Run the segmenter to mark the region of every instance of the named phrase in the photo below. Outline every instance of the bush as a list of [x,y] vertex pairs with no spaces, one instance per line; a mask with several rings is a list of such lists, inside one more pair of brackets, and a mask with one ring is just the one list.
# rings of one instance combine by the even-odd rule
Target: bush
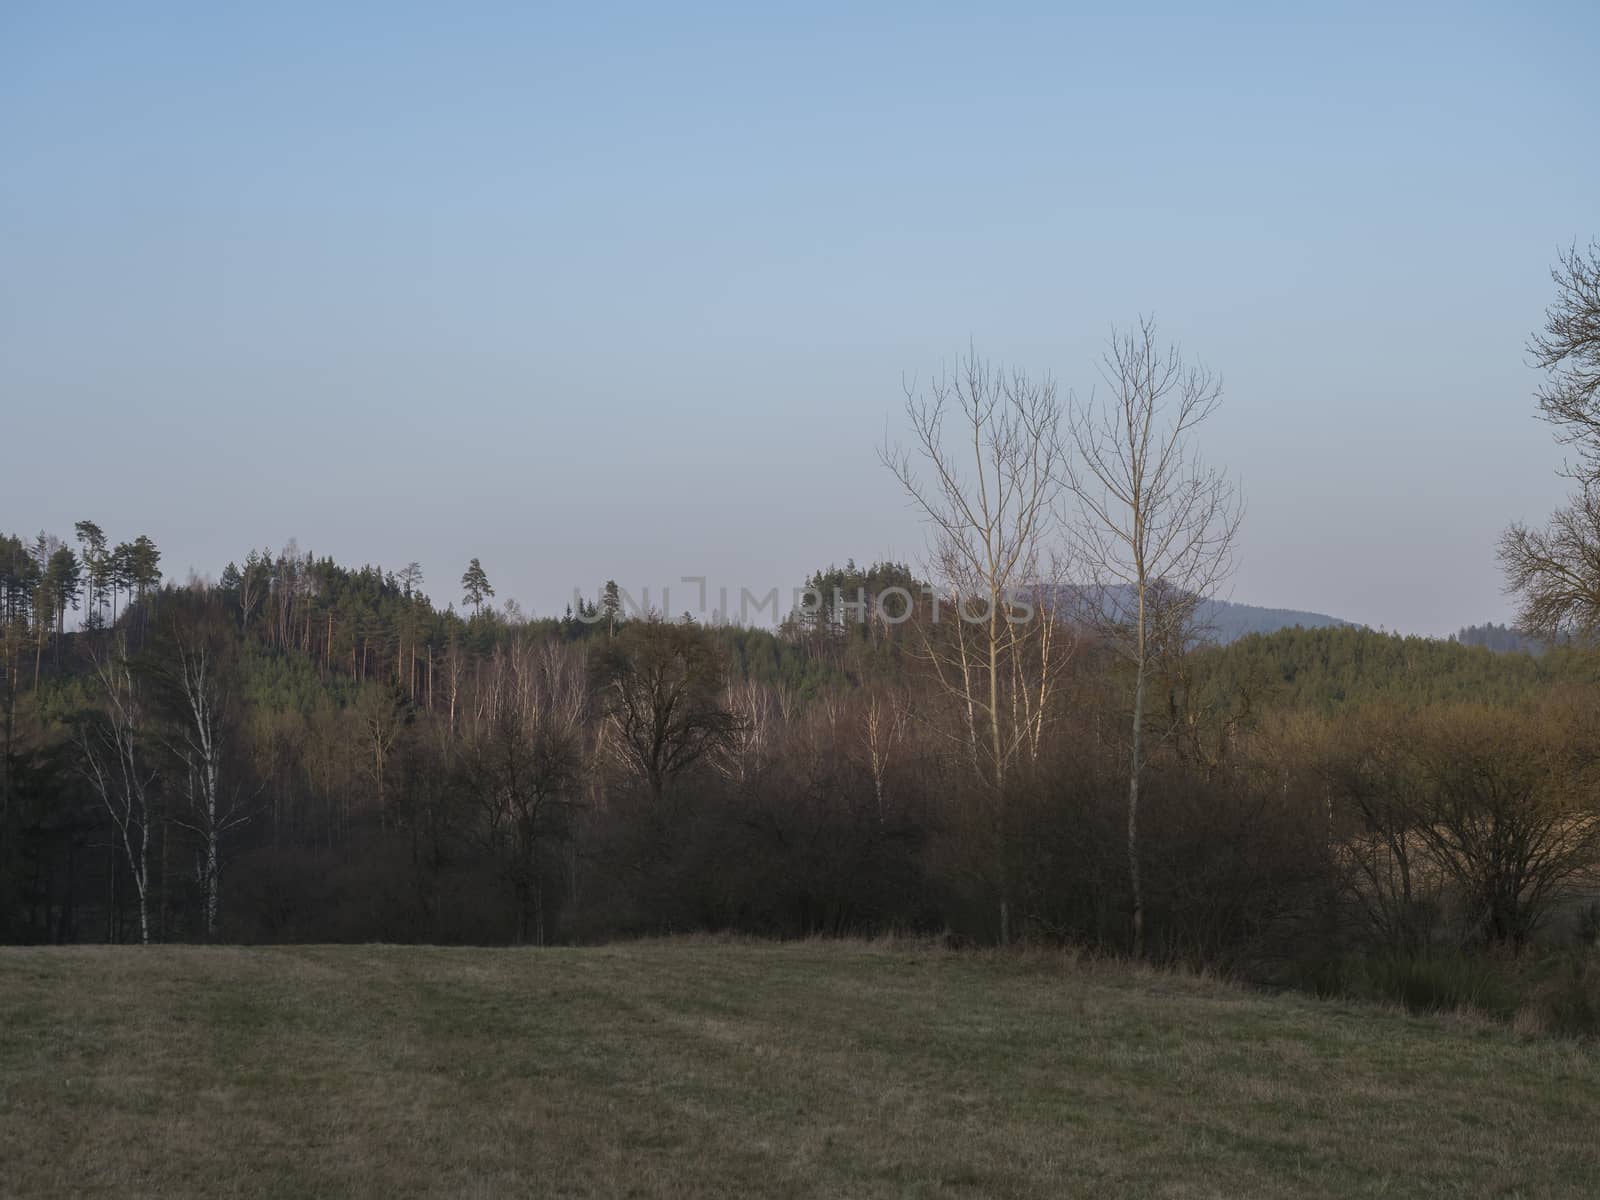
[[1600,1038],[1600,957],[1590,950],[1556,952],[1537,960],[1476,952],[1385,953],[1329,960],[1307,969],[1297,983],[1320,995],[1403,1005],[1409,1012],[1422,1013],[1472,1011],[1510,1024],[1517,1032],[1534,1036]]
[[1523,1033],[1589,1038],[1600,1036],[1600,963],[1591,951],[1556,956],[1538,965],[1513,1022],[1514,1028]]
[[1507,1020],[1518,1008],[1516,985],[1501,960],[1482,954],[1427,952],[1390,952],[1345,958],[1313,982],[1321,993],[1383,1003],[1397,1003],[1416,1013],[1470,1010]]

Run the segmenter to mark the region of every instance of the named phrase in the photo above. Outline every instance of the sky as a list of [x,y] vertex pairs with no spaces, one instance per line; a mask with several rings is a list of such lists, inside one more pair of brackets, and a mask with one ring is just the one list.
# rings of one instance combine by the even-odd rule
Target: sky
[[1204,457],[1239,481],[1248,504],[1230,598],[1430,635],[1509,616],[1493,545],[1510,521],[1540,522],[1565,496],[1560,449],[1535,417],[1525,343],[1554,295],[1548,272],[1559,248],[1600,235],[1600,5],[1500,5],[1105,5],[76,5],[0,2],[0,531],[60,533],[92,517],[116,540],[155,537],[170,576],[212,575],[253,547],[299,546],[350,564],[421,565],[436,603],[457,602],[466,561],[479,556],[500,596],[546,616],[610,578],[693,608],[695,585],[789,589],[830,561],[922,558],[927,533],[876,457],[883,440],[904,435],[903,380],[927,378],[967,349],[1087,394],[1106,335],[1143,314],[1225,380],[1224,406],[1199,433]]

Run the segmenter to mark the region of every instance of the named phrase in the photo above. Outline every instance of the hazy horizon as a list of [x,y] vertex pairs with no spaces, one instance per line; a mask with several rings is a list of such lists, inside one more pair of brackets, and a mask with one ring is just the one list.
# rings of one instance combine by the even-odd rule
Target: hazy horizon
[[499,593],[544,616],[612,577],[626,587],[789,589],[829,562],[922,559],[925,533],[875,453],[902,430],[902,377],[926,377],[967,349],[1087,393],[1105,334],[1143,314],[1225,378],[1225,405],[1200,434],[1205,456],[1241,482],[1248,506],[1228,599],[1435,636],[1511,615],[1493,549],[1509,522],[1541,523],[1569,491],[1522,347],[1553,296],[1548,273],[1558,249],[1600,234],[1600,165],[1580,147],[1600,118],[1589,76],[1600,11],[1570,3],[1509,12],[1354,5],[1313,22],[1243,3],[1219,13],[1059,14],[1052,5],[976,10],[809,8],[800,22],[740,8],[472,12],[143,9],[12,4],[0,19],[0,386],[7,418],[0,529],[62,535],[91,517],[117,541],[148,532],[177,579],[288,541],[348,564],[421,565],[436,603],[461,602],[456,579],[478,556]]

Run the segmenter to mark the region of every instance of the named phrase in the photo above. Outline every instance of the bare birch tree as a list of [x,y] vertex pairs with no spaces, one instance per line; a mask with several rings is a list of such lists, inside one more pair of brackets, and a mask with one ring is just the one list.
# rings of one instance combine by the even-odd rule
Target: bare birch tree
[[114,644],[104,651],[88,646],[94,673],[105,707],[79,726],[76,736],[80,773],[104,805],[112,822],[137,894],[141,944],[150,942],[149,901],[150,886],[149,853],[152,817],[150,796],[158,772],[146,759],[144,748],[145,715],[142,689],[128,660],[125,635],[119,633]]
[[735,680],[730,678],[725,686],[723,708],[735,718],[727,741],[711,755],[712,764],[726,778],[740,785],[748,784],[758,777],[769,761],[784,725],[789,704],[779,689],[753,679]]
[[375,684],[361,689],[350,709],[368,753],[366,760],[366,773],[374,787],[381,828],[388,830],[391,819],[386,786],[389,757],[405,725],[406,715],[403,698],[394,688]]
[[218,658],[218,642],[207,636],[202,614],[194,627],[184,627],[174,622],[171,662],[163,669],[165,679],[172,692],[178,731],[170,746],[174,755],[183,765],[187,816],[174,816],[172,821],[201,838],[201,859],[197,873],[204,893],[206,938],[211,939],[217,934],[220,909],[221,844],[225,834],[249,819],[238,788],[225,798],[223,780],[224,740],[231,696]]
[[887,809],[885,789],[886,776],[905,739],[908,721],[908,706],[896,697],[886,694],[883,688],[873,688],[862,710],[861,739],[873,788],[875,813],[880,826],[884,822]]
[[1003,786],[1007,769],[1032,742],[1029,732],[1040,707],[1029,690],[1013,691],[1017,668],[1032,653],[1047,669],[1031,673],[1049,692],[1052,643],[1039,599],[1041,580],[1053,570],[1052,537],[1058,530],[1055,504],[1064,478],[1065,458],[1060,433],[1062,410],[1053,380],[1034,381],[1020,371],[1006,372],[968,353],[952,376],[942,375],[923,392],[907,389],[906,410],[914,438],[911,448],[885,449],[881,456],[932,529],[931,568],[948,596],[935,620],[923,623],[924,648],[940,679],[962,708],[967,754],[977,776],[995,787]]
[[993,366],[969,351],[951,374],[941,374],[924,390],[906,388],[906,412],[912,435],[911,447],[885,447],[880,455],[931,528],[931,571],[946,600],[921,621],[922,651],[957,714],[956,729],[950,732],[994,806],[998,864],[1001,874],[1000,937],[1009,941],[1010,907],[1005,875],[1004,800],[1007,774],[1020,756],[1038,754],[1070,641],[1058,636],[1042,584],[1056,562],[1052,544],[1058,521],[1056,503],[1064,480],[1063,411],[1053,380]]
[[1192,445],[1197,427],[1216,411],[1221,399],[1221,380],[1204,367],[1186,363],[1177,347],[1160,344],[1153,319],[1141,319],[1132,329],[1113,332],[1101,365],[1106,390],[1074,410],[1070,423],[1073,450],[1068,479],[1079,512],[1072,526],[1074,555],[1088,582],[1077,593],[1081,618],[1130,663],[1134,671],[1126,835],[1135,954],[1143,950],[1144,910],[1139,847],[1140,781],[1146,765],[1144,738],[1147,684],[1154,662],[1165,651],[1183,651],[1196,634],[1196,614],[1230,571],[1232,548],[1243,512],[1237,489],[1224,475],[1205,466]]

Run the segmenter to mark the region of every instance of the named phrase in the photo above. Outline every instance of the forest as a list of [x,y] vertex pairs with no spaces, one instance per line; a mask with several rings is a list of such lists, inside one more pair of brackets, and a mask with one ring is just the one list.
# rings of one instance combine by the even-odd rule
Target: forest
[[[559,620],[523,620],[492,607],[488,574],[475,562],[464,576],[463,612],[431,602],[415,570],[350,569],[296,550],[246,554],[213,582],[141,587],[92,522],[80,523],[77,551],[48,536],[0,541],[5,615],[4,937],[14,941],[408,941],[485,943],[590,940],[651,931],[724,928],[778,936],[908,929],[994,942],[1004,903],[1012,935],[1126,948],[1129,901],[1119,853],[1123,745],[1103,731],[1127,705],[1128,668],[1089,631],[1062,619],[1050,704],[1013,760],[1001,800],[985,794],[964,755],[954,698],[921,648],[935,632],[915,622],[850,621],[828,605],[767,630],[625,614],[613,588]],[[1434,780],[1441,809],[1477,795],[1442,769],[1461,749],[1508,772],[1504,785],[1530,808],[1506,819],[1564,822],[1581,810],[1556,799],[1594,752],[1581,714],[1600,686],[1594,661],[1573,650],[1532,657],[1347,627],[1287,630],[1187,652],[1152,672],[1146,856],[1152,953],[1265,966],[1304,940],[1306,922],[1364,933],[1371,861],[1340,860],[1335,849],[1394,831],[1407,775]],[[1549,863],[1549,891],[1490,912],[1500,871],[1530,864],[1478,862],[1452,844],[1438,853],[1479,894],[1452,916],[1462,929],[1520,942],[1550,913],[1569,863]],[[923,587],[903,564],[820,569],[805,585],[840,598]],[[1394,897],[1383,923],[1445,922],[1441,878]],[[78,609],[81,627],[63,632],[62,609]]]
[[1139,324],[1109,342],[1101,408],[1062,404],[1051,384],[971,358],[906,401],[907,444],[881,456],[935,534],[931,562],[827,565],[797,583],[795,607],[772,628],[638,609],[614,582],[551,620],[501,603],[479,558],[434,601],[415,562],[399,570],[343,564],[298,549],[248,550],[212,578],[163,582],[157,544],[83,519],[71,534],[0,538],[4,748],[0,793],[0,938],[14,942],[269,942],[586,943],[654,933],[722,930],[774,937],[913,931],[958,945],[1044,942],[1215,968],[1260,982],[1448,1000],[1510,978],[1545,991],[1561,1022],[1597,1021],[1591,946],[1600,930],[1593,875],[1600,855],[1600,660],[1593,652],[1595,603],[1593,343],[1564,347],[1565,317],[1595,304],[1596,259],[1573,252],[1557,272],[1544,409],[1583,451],[1574,501],[1546,530],[1508,529],[1500,555],[1522,607],[1517,632],[1492,626],[1442,641],[1329,624],[1219,642],[1205,631],[1206,604],[1227,571],[1242,508],[1230,480],[1199,466],[1192,439],[1221,396],[1217,381]]

